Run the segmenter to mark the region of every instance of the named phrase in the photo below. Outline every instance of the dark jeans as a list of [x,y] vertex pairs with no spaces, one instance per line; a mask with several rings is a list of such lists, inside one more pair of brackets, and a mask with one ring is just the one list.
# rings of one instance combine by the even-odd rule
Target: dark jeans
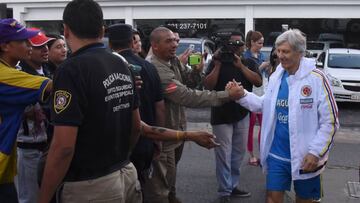
[[18,201],[16,189],[14,183],[7,183],[3,184],[0,184],[0,201],[5,203],[18,203]]

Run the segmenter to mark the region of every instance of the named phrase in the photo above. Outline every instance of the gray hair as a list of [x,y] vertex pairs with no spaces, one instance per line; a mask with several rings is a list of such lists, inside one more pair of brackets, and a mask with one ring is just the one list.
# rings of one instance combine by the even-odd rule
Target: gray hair
[[171,30],[165,27],[164,27],[161,26],[156,28],[151,32],[150,37],[150,42],[153,43],[158,43],[161,39],[160,33],[172,32],[171,31]]
[[304,56],[305,56],[306,50],[306,39],[305,34],[298,29],[291,29],[287,31],[278,36],[275,42],[275,47],[277,48],[282,44],[286,42],[289,43],[289,44],[293,50],[299,52]]

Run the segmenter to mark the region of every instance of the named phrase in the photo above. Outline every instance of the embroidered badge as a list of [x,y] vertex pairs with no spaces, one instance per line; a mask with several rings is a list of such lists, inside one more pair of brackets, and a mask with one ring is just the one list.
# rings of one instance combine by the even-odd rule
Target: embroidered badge
[[305,97],[309,97],[312,93],[312,90],[310,86],[306,85],[304,86],[303,86],[301,90],[301,94]]
[[172,82],[174,83],[170,83],[167,87],[166,86],[165,93],[169,94],[170,93],[176,92],[174,91],[178,88],[177,87],[176,83]]
[[301,105],[301,109],[304,109],[302,110],[307,109],[312,109],[313,105],[314,104],[311,103],[307,104],[303,104]]
[[63,90],[59,90],[55,92],[54,97],[54,111],[58,114],[65,110],[67,108],[71,101],[71,94],[68,92]]
[[300,99],[300,104],[308,104],[313,103],[313,98],[307,98],[303,99]]

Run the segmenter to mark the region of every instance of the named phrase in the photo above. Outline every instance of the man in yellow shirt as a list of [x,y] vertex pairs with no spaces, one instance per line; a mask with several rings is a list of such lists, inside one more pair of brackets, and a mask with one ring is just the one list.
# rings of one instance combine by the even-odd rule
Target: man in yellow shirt
[[45,93],[50,91],[52,84],[49,79],[43,77],[35,76],[16,70],[16,65],[19,60],[28,59],[31,52],[31,46],[28,39],[38,34],[38,31],[32,31],[28,30],[14,19],[0,19],[0,201],[10,203],[17,202],[17,197],[14,185],[14,177],[16,174],[16,149],[15,144],[17,132],[19,128],[24,109],[28,105],[42,100],[46,97]]

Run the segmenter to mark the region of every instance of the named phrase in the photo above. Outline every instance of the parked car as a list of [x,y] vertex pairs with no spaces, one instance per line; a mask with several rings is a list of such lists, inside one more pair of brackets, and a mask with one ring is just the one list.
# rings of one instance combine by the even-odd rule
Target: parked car
[[320,33],[317,40],[320,41],[335,41],[344,42],[344,38],[343,34],[331,33]]
[[316,64],[319,68],[323,68],[324,73],[326,74],[333,88],[333,91],[336,101],[341,102],[360,102],[360,50],[343,48],[331,48],[321,54]]
[[343,41],[308,41],[307,44],[307,51],[309,51],[312,56],[312,57],[317,58],[319,57],[320,53],[324,52],[330,48],[345,48],[345,45]]
[[191,46],[192,46],[195,48],[193,49],[195,53],[200,53],[202,54],[207,53],[207,54],[204,65],[204,70],[205,70],[211,61],[214,51],[215,47],[215,43],[212,41],[208,39],[204,38],[181,38],[179,44],[179,45],[176,51],[176,54],[179,55],[184,52]]

